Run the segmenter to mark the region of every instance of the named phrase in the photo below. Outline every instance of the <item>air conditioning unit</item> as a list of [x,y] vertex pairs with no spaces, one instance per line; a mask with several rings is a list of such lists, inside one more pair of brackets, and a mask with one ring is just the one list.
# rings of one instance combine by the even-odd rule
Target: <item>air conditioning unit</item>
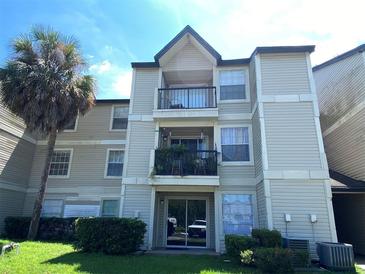
[[301,256],[298,252],[296,253],[295,251],[305,251],[308,255],[310,251],[309,246],[309,240],[303,239],[297,239],[283,238],[283,246],[290,249],[294,251],[293,257],[293,265],[296,267],[305,267],[310,264],[309,259],[309,255],[308,258],[307,265],[303,265],[303,260],[299,257]]
[[331,270],[348,271],[354,271],[354,257],[353,248],[351,244],[342,243],[322,242],[317,242],[317,253],[319,257],[321,265]]

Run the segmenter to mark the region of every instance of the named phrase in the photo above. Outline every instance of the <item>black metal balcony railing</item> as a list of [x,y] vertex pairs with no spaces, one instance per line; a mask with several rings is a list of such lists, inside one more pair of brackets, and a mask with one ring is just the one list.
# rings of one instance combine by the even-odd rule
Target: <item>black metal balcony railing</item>
[[216,108],[216,87],[191,87],[189,88],[162,88],[158,90],[158,109],[186,109],[209,108]]
[[155,150],[155,164],[154,166],[156,175],[176,175],[185,176],[190,175],[217,176],[217,151],[213,150],[204,150],[188,151],[190,150],[183,151],[170,148],[165,149],[159,149]]

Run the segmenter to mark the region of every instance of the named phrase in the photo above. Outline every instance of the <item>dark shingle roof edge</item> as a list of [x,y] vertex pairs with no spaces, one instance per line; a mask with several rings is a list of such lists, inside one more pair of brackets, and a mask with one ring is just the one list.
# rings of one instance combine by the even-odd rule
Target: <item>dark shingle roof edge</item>
[[245,65],[250,63],[250,58],[242,58],[240,59],[234,59],[222,60],[218,60],[217,65],[218,66],[223,66],[240,65]]
[[159,63],[157,62],[132,62],[131,64],[132,68],[157,68],[159,67]]
[[321,64],[317,65],[313,67],[313,71],[316,71],[321,69],[325,67],[340,61],[345,59],[359,52],[361,52],[365,51],[365,44],[363,44],[359,46],[346,52],[335,57]]
[[159,59],[172,47],[181,39],[184,35],[189,34],[193,36],[208,52],[218,60],[221,59],[221,55],[206,41],[190,26],[188,24],[184,29],[177,34],[172,40],[157,53],[154,57],[154,58],[157,63]]
[[329,170],[330,178],[332,179],[331,186],[333,192],[364,192],[365,194],[365,182],[360,180],[357,180],[345,175],[335,171],[331,170]]
[[109,104],[107,103],[118,104],[129,104],[130,100],[131,99],[96,99],[95,102],[97,104],[105,103]]

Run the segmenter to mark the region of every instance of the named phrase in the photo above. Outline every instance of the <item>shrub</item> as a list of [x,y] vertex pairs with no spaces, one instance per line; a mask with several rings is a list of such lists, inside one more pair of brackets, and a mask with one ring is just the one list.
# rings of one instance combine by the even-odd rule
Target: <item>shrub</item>
[[291,263],[292,261],[292,253],[290,249],[279,248],[277,247],[275,248],[257,248],[254,253],[254,257],[255,265],[264,273],[293,273],[294,271]]
[[[61,218],[51,217],[49,218],[43,217],[40,219],[39,226],[37,235],[37,239],[46,240],[65,241],[69,241],[74,240],[75,232],[75,218]],[[5,217],[5,233],[6,237],[16,239],[23,239],[27,237],[29,227],[31,218],[29,217]]]
[[241,262],[245,265],[246,265],[250,266],[254,264],[254,252],[252,250],[248,249],[240,252]]
[[253,229],[252,232],[252,237],[256,239],[257,239],[258,242],[260,247],[270,247],[274,248],[275,247],[281,247],[282,245],[282,239],[281,234],[280,232],[276,230],[260,229]]
[[146,231],[146,224],[140,220],[129,218],[80,218],[76,220],[76,238],[75,247],[85,252],[103,252],[107,254],[125,254],[133,252],[139,249],[139,247],[143,242],[144,235]]
[[295,267],[308,267],[309,265],[309,254],[308,252],[304,250],[292,249],[292,255],[293,253],[292,260],[292,265]]
[[247,236],[231,235],[225,235],[225,243],[226,251],[227,253],[230,257],[239,259],[239,258],[241,251],[246,251],[244,250],[252,249],[257,246],[257,241],[251,237]]

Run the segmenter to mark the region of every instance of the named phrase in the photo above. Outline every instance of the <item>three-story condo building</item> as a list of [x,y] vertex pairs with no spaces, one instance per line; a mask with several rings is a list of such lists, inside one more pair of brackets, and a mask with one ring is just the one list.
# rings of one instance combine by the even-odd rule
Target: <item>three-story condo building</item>
[[[256,227],[281,230],[283,237],[309,239],[313,250],[315,241],[337,241],[334,221],[327,163],[322,140],[317,101],[310,60],[314,46],[274,47],[258,47],[249,58],[226,60],[188,25],[156,55],[153,62],[132,63],[133,71],[131,100],[98,100],[94,109],[84,117],[79,117],[69,130],[59,135],[50,171],[50,177],[43,212],[44,216],[119,216],[141,218],[147,225],[144,249],[172,247],[207,248],[224,252],[224,234],[248,235]],[[23,202],[19,202],[17,214],[29,215],[31,212],[45,154],[45,141],[32,139],[31,160],[32,165],[23,187],[16,190],[22,191]]]

